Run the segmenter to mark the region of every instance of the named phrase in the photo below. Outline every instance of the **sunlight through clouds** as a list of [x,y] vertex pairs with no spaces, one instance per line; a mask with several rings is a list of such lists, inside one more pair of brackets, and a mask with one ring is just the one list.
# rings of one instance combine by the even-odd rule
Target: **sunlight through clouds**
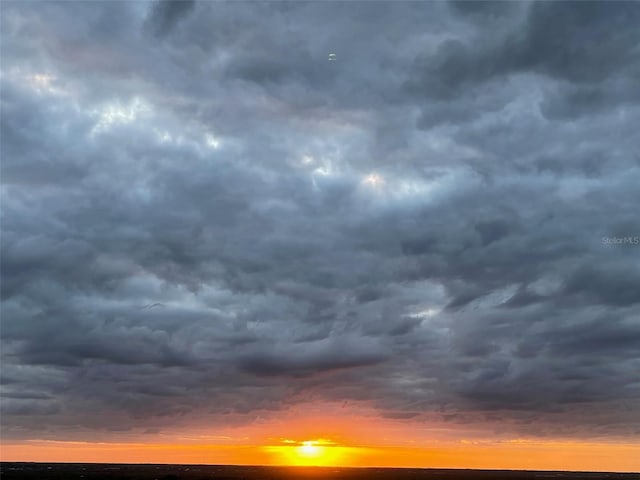
[[206,132],[205,137],[205,141],[207,146],[212,149],[218,149],[220,146],[220,140],[211,134]]
[[362,179],[362,183],[369,186],[373,188],[380,188],[384,186],[385,182],[384,178],[380,175],[376,173],[370,173]]
[[[640,8],[634,2],[341,2],[155,2],[3,2],[1,90],[2,316],[2,438],[35,453],[47,451],[60,460],[77,454],[72,448],[33,447],[35,441],[85,441],[76,459],[122,443],[121,458],[132,458],[126,444],[140,444],[140,458],[162,460],[173,450],[180,459],[220,461],[302,464],[426,463],[492,465],[619,467],[624,464],[615,443],[638,443],[640,395],[636,378],[640,309],[640,273],[637,263],[640,106],[637,85]],[[509,439],[583,443],[597,436],[602,454],[565,459],[569,446],[545,457],[534,443],[518,444],[518,457],[508,455]],[[369,444],[382,451],[358,461],[353,449]],[[394,446],[417,449],[395,453]]]
[[126,125],[132,123],[141,118],[150,115],[153,110],[150,104],[139,97],[134,97],[130,102],[124,103],[117,101],[107,103],[97,109],[92,111],[92,116],[97,117],[97,121],[91,132],[92,136],[109,131],[113,127],[119,125]]

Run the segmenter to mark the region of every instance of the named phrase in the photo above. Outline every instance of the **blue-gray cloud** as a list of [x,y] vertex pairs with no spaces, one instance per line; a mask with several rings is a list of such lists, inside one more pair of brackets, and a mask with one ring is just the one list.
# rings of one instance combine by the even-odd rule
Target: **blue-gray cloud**
[[493,421],[499,427],[529,434],[632,436],[640,430],[640,320],[640,190],[640,146],[635,127],[640,119],[639,5],[631,2],[441,3],[243,3],[167,2],[2,3],[2,379],[3,435],[58,438],[76,428],[145,430],[208,414],[223,424],[231,414],[250,417],[262,410],[287,409],[305,392],[327,400],[371,402],[385,417],[415,421],[432,416],[454,423]]

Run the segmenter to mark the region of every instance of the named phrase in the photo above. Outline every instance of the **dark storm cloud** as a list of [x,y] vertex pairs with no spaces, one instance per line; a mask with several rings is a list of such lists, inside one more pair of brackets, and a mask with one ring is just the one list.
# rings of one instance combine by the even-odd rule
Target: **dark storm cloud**
[[366,339],[361,338],[351,339],[342,337],[329,342],[322,340],[301,343],[282,347],[276,346],[273,352],[257,352],[242,360],[242,367],[252,373],[259,375],[302,374],[344,368],[354,367],[378,363],[384,360],[386,356],[379,347],[372,345],[366,345]]
[[169,33],[176,23],[184,17],[195,7],[195,0],[157,0],[155,4],[151,7],[151,11],[148,18],[149,26],[155,35],[160,37]]
[[[454,94],[466,86],[472,87],[493,77],[503,77],[512,73],[527,71],[543,73],[556,78],[584,84],[600,81],[616,76],[625,70],[638,74],[636,45],[639,37],[636,27],[640,14],[634,2],[617,2],[611,5],[600,2],[579,3],[569,2],[535,2],[530,6],[524,24],[513,25],[502,35],[486,30],[477,35],[481,41],[450,40],[443,43],[434,56],[424,58],[424,73],[429,86],[437,86],[442,93]],[[485,2],[453,2],[454,8],[473,13],[515,10],[508,2],[494,2],[499,5]]]
[[[441,120],[459,122],[482,111],[494,111],[503,107],[508,99],[506,95],[491,95],[491,85],[505,87],[514,75],[532,74],[548,76],[559,81],[547,87],[541,109],[545,116],[566,118],[587,115],[595,111],[613,109],[630,101],[637,102],[637,90],[633,87],[640,77],[639,56],[636,46],[640,40],[636,26],[640,18],[640,12],[634,2],[617,2],[611,5],[600,2],[579,3],[569,1],[565,2],[533,2],[521,22],[508,21],[521,15],[521,5],[505,2],[452,2],[452,8],[475,21],[479,30],[465,36],[444,41],[433,55],[427,54],[417,57],[406,85],[409,92],[426,97],[432,101],[424,108],[421,123],[425,128]],[[431,118],[434,107],[438,113],[437,118]],[[445,103],[432,102],[445,99]]]
[[79,429],[149,431],[177,422],[196,423],[208,415],[221,424],[289,407],[308,394],[317,399],[370,402],[387,418],[468,423],[492,421],[500,428],[536,435],[632,435],[639,427],[638,329],[640,316],[639,244],[640,162],[636,126],[639,120],[638,4],[586,2],[320,3],[125,2],[2,4],[2,377],[3,435],[58,439],[61,425]]

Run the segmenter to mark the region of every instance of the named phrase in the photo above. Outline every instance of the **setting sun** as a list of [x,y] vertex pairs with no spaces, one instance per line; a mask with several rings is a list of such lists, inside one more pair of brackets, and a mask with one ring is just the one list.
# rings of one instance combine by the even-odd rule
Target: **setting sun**
[[332,442],[321,440],[307,440],[300,442],[297,446],[287,447],[290,451],[289,458],[289,463],[294,465],[321,466],[334,465],[340,447],[335,446]]
[[282,445],[266,447],[267,451],[277,457],[277,463],[294,466],[332,466],[349,464],[349,452],[357,449],[349,447],[340,446],[329,440],[321,439],[314,440],[304,440],[291,445]]
[[296,447],[296,453],[302,457],[309,458],[316,458],[322,456],[325,447],[318,446],[312,441],[304,441],[301,446]]

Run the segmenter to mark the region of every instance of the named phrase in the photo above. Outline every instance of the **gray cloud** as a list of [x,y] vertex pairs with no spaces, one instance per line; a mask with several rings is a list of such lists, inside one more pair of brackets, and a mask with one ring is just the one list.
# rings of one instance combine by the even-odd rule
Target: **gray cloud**
[[638,429],[639,245],[604,243],[603,237],[640,237],[638,120],[638,4],[625,2],[447,3],[290,3],[94,2],[2,5],[2,354],[3,436],[50,438],[106,430],[156,431],[173,422],[196,423],[205,415],[222,424],[248,420],[265,410],[287,409],[307,394],[319,399],[369,402],[386,417],[408,422],[436,418],[454,425],[487,422],[519,434],[632,436]]
[[158,0],[151,8],[148,19],[148,26],[155,35],[161,37],[167,35],[175,25],[193,9],[195,5],[195,0]]

